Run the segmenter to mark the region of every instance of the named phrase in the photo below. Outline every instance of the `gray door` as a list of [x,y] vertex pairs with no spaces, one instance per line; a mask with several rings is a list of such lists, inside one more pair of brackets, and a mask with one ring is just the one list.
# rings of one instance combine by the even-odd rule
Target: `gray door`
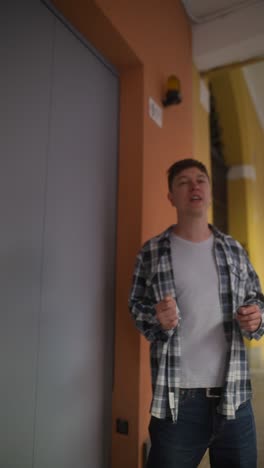
[[13,1],[3,3],[1,14],[1,44],[6,43],[1,88],[0,213],[0,261],[1,293],[0,297],[2,381],[0,466],[7,468],[88,468],[106,468],[109,464],[113,354],[114,280],[116,205],[118,110],[118,79],[115,73],[66,27],[39,0]]

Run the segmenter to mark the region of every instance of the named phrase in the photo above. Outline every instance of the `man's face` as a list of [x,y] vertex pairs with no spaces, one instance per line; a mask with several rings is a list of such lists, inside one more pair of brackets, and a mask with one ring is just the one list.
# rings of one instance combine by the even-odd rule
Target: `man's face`
[[199,169],[195,167],[193,167],[182,170],[179,174],[174,177],[171,190],[168,195],[168,198],[173,206],[177,209],[178,215],[179,217],[188,215],[194,217],[207,216],[207,212],[211,199],[211,195],[210,184],[207,175],[205,174]]

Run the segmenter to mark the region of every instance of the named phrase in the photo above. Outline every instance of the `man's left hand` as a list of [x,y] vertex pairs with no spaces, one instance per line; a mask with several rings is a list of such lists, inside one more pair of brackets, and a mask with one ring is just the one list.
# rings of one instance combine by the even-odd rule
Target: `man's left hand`
[[258,330],[258,329],[261,324],[262,320],[261,312],[259,307],[256,303],[251,305],[245,306],[241,306],[238,310],[236,316],[237,319],[239,323],[241,329],[252,333]]

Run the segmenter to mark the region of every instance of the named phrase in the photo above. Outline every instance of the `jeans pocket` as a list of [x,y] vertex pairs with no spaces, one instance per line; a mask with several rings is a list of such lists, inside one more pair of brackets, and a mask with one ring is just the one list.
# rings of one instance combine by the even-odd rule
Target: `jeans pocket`
[[252,416],[253,418],[253,411],[252,407],[251,400],[246,400],[245,402],[241,403],[237,410],[236,411],[236,418],[241,418],[249,416],[250,417]]

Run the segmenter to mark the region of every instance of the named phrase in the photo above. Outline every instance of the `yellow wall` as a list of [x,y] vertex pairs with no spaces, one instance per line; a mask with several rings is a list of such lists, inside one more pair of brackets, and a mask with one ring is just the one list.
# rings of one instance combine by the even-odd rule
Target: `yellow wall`
[[[248,251],[250,259],[260,278],[261,283],[264,288],[264,257],[263,248],[264,210],[264,132],[254,106],[241,68],[234,68],[224,69],[209,73],[205,78],[206,82],[210,82],[216,102],[216,109],[219,116],[219,121],[222,132],[222,139],[225,161],[228,166],[252,165],[256,172],[256,180],[242,178],[228,181],[228,213],[229,233],[240,242]],[[193,67],[193,89],[194,151],[195,156],[210,167],[210,131],[208,123],[208,115],[200,101],[200,76],[195,67]],[[259,346],[264,348],[264,338],[259,342],[251,341],[250,346]]]
[[[204,106],[201,101],[201,93],[200,89],[201,83],[201,78],[199,73],[193,64],[193,123],[194,132],[193,136],[194,146],[194,150],[193,157],[203,162],[208,169],[210,175],[211,173],[211,167],[210,144],[210,136],[209,117],[209,113]],[[209,221],[212,222],[212,205],[209,210]],[[204,86],[208,89],[207,85],[206,80],[203,79]]]
[[261,257],[262,247],[261,237],[264,226],[264,206],[262,202],[264,194],[264,186],[263,182],[264,164],[263,152],[264,144],[264,132],[253,104],[241,68],[236,68],[213,73],[209,76],[216,102],[222,134],[225,161],[229,167],[236,165],[252,165],[256,172],[256,180],[245,178],[229,181],[229,219],[230,233],[246,246],[251,259],[264,285],[264,264]]
[[[193,66],[193,103],[194,133],[193,137],[194,141],[194,153],[195,157],[203,162],[206,166],[210,168],[211,164],[210,159],[210,140],[209,117],[209,113],[201,103],[200,94],[200,84],[201,80],[200,75],[197,70],[195,66]],[[203,81],[206,86],[205,80]]]
[[260,277],[263,288],[264,286],[264,260],[263,246],[264,212],[264,205],[263,201],[264,197],[264,130],[261,125],[260,121],[257,116],[248,92],[245,92],[244,99],[243,113],[245,117],[245,131],[247,139],[248,158],[248,162],[255,167],[256,177],[256,181],[246,180],[247,199],[248,219],[248,241],[250,257]]
[[[264,271],[262,234],[264,227],[264,206],[263,202],[264,194],[264,132],[254,106],[241,68],[229,69],[210,73],[209,78],[216,101],[216,106],[222,131],[222,138],[224,149],[224,155],[227,165],[231,167],[237,165],[251,165],[256,173],[256,179],[241,177],[236,180],[228,180],[228,189],[229,233],[241,242],[247,250],[251,261],[259,276],[262,286],[264,286]],[[263,346],[264,339],[259,342],[252,341],[250,346]]]
[[[241,71],[236,69],[233,76],[232,70],[221,70],[209,75],[212,92],[215,98],[216,106],[216,110],[219,116],[219,123],[222,131],[221,136],[225,161],[228,167],[237,165],[246,164],[248,152],[247,148],[242,143],[247,140],[243,134],[243,116],[240,97],[245,91],[245,83],[242,77]],[[228,181],[228,217],[229,233],[235,238],[239,240],[248,251],[248,221],[247,198],[247,192],[244,182],[238,181]],[[236,83],[235,78],[238,79]]]

